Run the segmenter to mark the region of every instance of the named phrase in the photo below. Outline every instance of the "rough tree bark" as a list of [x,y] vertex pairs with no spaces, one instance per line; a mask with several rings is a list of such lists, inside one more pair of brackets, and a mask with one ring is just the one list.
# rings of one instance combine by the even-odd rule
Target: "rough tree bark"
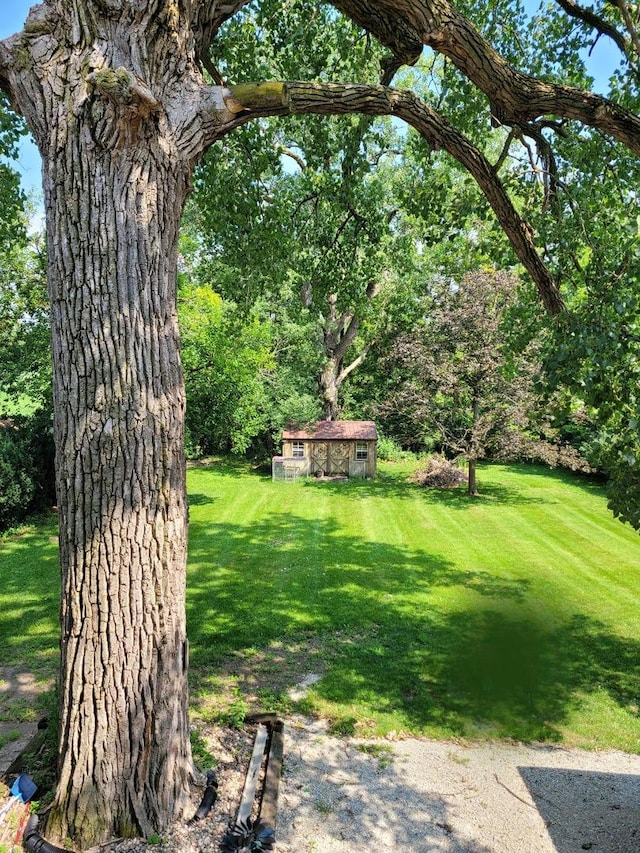
[[[339,397],[340,389],[348,376],[362,364],[373,342],[366,344],[357,357],[345,365],[345,358],[349,348],[356,338],[360,325],[359,317],[348,311],[337,314],[337,295],[333,294],[329,298],[330,313],[323,326],[323,345],[325,360],[319,379],[323,410],[323,419],[328,420],[337,420],[340,414]],[[371,285],[366,295],[372,299],[377,289]]]
[[337,307],[337,296],[333,293],[329,298],[330,315],[325,322],[323,330],[323,346],[326,359],[319,378],[323,407],[323,419],[328,420],[336,420],[339,415],[339,406],[338,399],[340,387],[348,374],[343,368],[343,364],[346,353],[356,336],[359,328],[359,319],[349,312],[344,312],[338,316]]
[[60,723],[57,791],[46,822],[47,836],[57,841],[71,838],[80,849],[114,837],[159,832],[187,806],[192,767],[187,712],[187,647],[185,617],[185,581],[187,518],[183,442],[184,388],[180,361],[175,292],[178,228],[194,161],[225,121],[233,119],[219,96],[205,88],[188,49],[189,32],[171,3],[128,4],[118,0],[97,4],[63,0],[37,8],[22,33],[3,44],[3,71],[15,104],[26,117],[42,154],[52,320],[56,456],[62,580],[61,619]]
[[[60,761],[58,794],[46,826],[55,837],[74,837],[82,844],[94,838],[155,832],[184,802],[191,766],[187,714],[185,599],[186,513],[182,443],[184,400],[174,294],[178,224],[186,187],[186,176],[148,132],[138,130],[136,144],[119,146],[116,139],[89,158],[74,134],[45,155],[45,179],[54,351],[55,420],[62,575],[61,624],[62,628]],[[164,780],[160,787],[148,785],[155,777]],[[108,104],[97,107],[98,112],[110,113]]]

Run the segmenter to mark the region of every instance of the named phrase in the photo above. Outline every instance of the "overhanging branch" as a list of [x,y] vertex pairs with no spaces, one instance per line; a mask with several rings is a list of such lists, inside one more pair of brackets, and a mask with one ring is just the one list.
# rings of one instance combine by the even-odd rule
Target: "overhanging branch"
[[610,37],[622,53],[626,53],[626,41],[624,35],[620,32],[612,25],[591,10],[580,5],[573,0],[555,0],[567,15],[586,24],[601,34]]
[[212,67],[208,56],[210,45],[223,24],[251,1],[249,0],[223,0],[201,0],[199,4],[194,4],[193,27],[196,43],[196,54],[202,66],[212,73],[212,78],[218,82],[216,78],[217,73]]
[[369,115],[395,115],[414,127],[433,149],[446,149],[473,177],[487,199],[516,254],[535,282],[542,300],[549,313],[556,314],[564,308],[557,286],[535,247],[532,229],[519,215],[491,165],[481,152],[445,119],[410,92],[390,89],[386,87],[351,84],[289,82],[275,83],[241,84],[230,89],[227,100],[237,112],[237,125],[261,116],[278,115],[310,114],[331,115],[359,113]]
[[423,43],[450,59],[455,66],[488,97],[492,112],[503,124],[528,123],[544,116],[555,116],[573,120],[597,129],[619,141],[635,154],[640,156],[640,119],[633,113],[605,98],[584,90],[544,82],[515,69],[489,44],[475,27],[446,0],[340,0],[332,4],[361,23],[383,43],[387,43],[387,33],[392,22],[408,27]]

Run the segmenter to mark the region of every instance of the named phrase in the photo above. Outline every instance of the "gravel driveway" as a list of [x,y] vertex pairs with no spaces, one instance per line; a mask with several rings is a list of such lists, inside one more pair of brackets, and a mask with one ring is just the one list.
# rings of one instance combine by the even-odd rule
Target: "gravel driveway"
[[[283,774],[279,790],[276,853],[349,853],[401,851],[412,853],[577,853],[640,853],[640,756],[611,751],[590,752],[524,744],[443,742],[417,739],[390,741],[332,737],[321,721],[293,717],[285,726]],[[209,817],[195,824],[177,823],[158,845],[131,839],[102,846],[99,853],[218,853],[222,837],[237,808],[252,744],[251,733],[213,727],[203,732],[220,763],[217,769],[221,793]],[[194,809],[203,793],[194,789]]]
[[458,853],[575,853],[586,849],[596,853],[638,853],[640,849],[640,756],[613,752],[585,752],[555,747],[497,743],[469,744],[411,739],[389,742],[362,742],[328,737],[321,723],[304,721],[285,729],[285,770],[280,791],[277,849],[291,853],[353,853],[365,850]]

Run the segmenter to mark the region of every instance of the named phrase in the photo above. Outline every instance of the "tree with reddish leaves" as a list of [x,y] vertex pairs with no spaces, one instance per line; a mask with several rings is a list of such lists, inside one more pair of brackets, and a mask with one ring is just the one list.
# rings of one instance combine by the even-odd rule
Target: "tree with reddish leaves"
[[415,443],[434,440],[449,456],[461,456],[468,462],[468,491],[471,496],[479,495],[476,472],[478,461],[485,457],[489,442],[494,446],[508,440],[509,426],[527,419],[522,409],[531,398],[531,371],[524,358],[517,366],[505,331],[505,320],[517,299],[518,280],[506,272],[477,271],[465,275],[459,283],[449,280],[440,280],[433,285],[424,317],[413,330],[400,337],[388,357],[389,371],[394,377],[394,388],[380,407],[380,412],[388,417],[394,413],[397,420],[405,418]]

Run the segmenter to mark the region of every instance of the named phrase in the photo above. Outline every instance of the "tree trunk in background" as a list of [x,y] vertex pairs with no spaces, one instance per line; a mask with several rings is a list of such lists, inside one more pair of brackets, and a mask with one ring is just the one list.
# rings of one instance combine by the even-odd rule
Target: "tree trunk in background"
[[338,394],[340,385],[338,378],[340,368],[336,358],[329,357],[325,363],[322,369],[320,377],[320,382],[322,405],[322,416],[324,420],[337,420],[339,416]]
[[468,494],[474,497],[479,495],[476,472],[477,462],[479,453],[477,429],[480,416],[480,403],[478,393],[474,389],[472,405],[472,432],[470,446],[470,452],[468,458]]
[[474,497],[479,495],[477,486],[476,467],[476,458],[469,458],[468,463],[468,494]]
[[360,361],[359,358],[346,369],[343,366],[347,351],[355,339],[359,328],[359,319],[347,310],[338,315],[337,306],[337,294],[332,294],[328,297],[329,309],[329,316],[325,319],[323,327],[323,343],[325,362],[319,377],[319,381],[324,420],[335,420],[339,418],[340,409],[338,399],[340,388],[344,380]]

